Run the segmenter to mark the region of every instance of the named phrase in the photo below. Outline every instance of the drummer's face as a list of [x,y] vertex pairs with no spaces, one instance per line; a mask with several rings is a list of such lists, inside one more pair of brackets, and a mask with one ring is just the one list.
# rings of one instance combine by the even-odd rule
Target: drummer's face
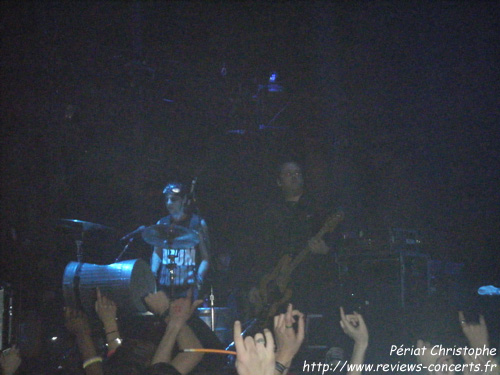
[[182,198],[181,196],[173,194],[168,194],[166,197],[166,206],[170,214],[179,214],[183,212],[185,198]]

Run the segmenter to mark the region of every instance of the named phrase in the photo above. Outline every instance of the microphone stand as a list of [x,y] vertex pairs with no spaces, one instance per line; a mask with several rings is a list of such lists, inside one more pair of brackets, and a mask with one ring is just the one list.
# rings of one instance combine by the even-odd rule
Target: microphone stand
[[78,263],[82,263],[83,261],[84,254],[83,247],[83,233],[82,235],[82,239],[75,240],[76,245],[77,249],[77,259]]
[[7,341],[7,345],[11,346],[13,343],[13,321],[14,317],[13,308],[13,293],[11,290],[10,293],[8,301],[8,326]]

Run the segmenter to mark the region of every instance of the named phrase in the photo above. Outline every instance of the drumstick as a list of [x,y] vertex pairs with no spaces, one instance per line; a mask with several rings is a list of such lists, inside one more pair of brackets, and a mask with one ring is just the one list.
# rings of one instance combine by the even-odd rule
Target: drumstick
[[197,349],[194,348],[190,349],[184,349],[183,352],[195,352],[210,353],[223,354],[234,355],[238,354],[234,351],[231,351],[218,349],[214,349],[196,348]]

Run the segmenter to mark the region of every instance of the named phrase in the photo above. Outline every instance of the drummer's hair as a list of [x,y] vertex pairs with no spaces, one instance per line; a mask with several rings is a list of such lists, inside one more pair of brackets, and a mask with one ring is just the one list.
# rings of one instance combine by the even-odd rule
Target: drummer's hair
[[167,184],[163,191],[164,196],[165,195],[172,194],[178,195],[183,197],[186,196],[187,192],[185,185],[179,182],[172,182],[168,184]]

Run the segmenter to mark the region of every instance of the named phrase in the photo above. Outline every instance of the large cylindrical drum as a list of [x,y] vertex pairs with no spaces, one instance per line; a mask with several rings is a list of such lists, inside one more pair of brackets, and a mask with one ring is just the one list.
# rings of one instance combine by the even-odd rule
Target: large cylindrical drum
[[118,314],[125,315],[144,313],[148,310],[142,300],[147,294],[156,292],[156,283],[155,278],[147,263],[140,259],[134,259],[108,265],[99,265],[75,262],[70,262],[66,267],[63,278],[63,293],[66,305],[75,308],[82,308],[88,314],[93,314],[96,297],[96,287],[100,288],[102,294],[114,301],[118,307]]

